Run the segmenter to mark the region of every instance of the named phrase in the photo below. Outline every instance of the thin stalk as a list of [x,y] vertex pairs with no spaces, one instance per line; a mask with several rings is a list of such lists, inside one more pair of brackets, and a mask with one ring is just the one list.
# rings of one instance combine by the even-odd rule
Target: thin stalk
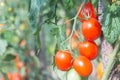
[[74,33],[77,21],[77,18],[80,12],[85,4],[86,0],[84,0],[83,5],[82,3],[82,8],[81,6],[77,13],[75,17],[71,19],[73,20],[74,20],[74,21],[71,34],[70,35],[66,40],[61,43],[61,45],[65,43],[67,41],[72,38],[72,36]]
[[120,42],[117,42],[115,45],[115,47],[109,59],[109,61],[105,70],[104,73],[102,80],[107,80],[112,69],[114,65],[116,56],[118,52],[120,44]]

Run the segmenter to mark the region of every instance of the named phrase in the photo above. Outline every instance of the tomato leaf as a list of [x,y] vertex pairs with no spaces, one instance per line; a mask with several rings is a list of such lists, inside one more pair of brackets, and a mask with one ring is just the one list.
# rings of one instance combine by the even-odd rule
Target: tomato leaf
[[64,5],[66,9],[70,9],[74,7],[74,0],[63,0]]
[[[67,47],[67,43],[65,42],[64,41],[66,40],[66,30],[65,26],[58,26],[59,28],[59,32],[57,36],[57,41],[59,48],[65,50]],[[65,43],[63,44],[62,45],[63,42]]]
[[102,21],[103,25],[103,28],[102,26],[103,33],[107,41],[111,44],[113,44],[118,38],[120,34],[120,26],[119,28],[120,22],[120,16],[117,14],[119,14],[117,10],[118,7],[116,5],[112,4],[111,6],[106,8],[105,11],[106,9],[103,19],[103,23]]
[[14,71],[15,69],[15,67],[14,62],[9,62],[11,61],[7,62],[1,61],[3,62],[0,62],[0,64],[3,64],[1,65],[0,66],[0,70],[4,73],[11,72],[9,71]]
[[0,39],[0,55],[3,55],[4,51],[5,52],[8,45],[7,41],[5,40]]
[[42,4],[43,4],[43,0],[31,0],[30,2],[29,11],[30,9],[29,13],[31,13],[29,15],[30,25],[32,29],[32,32],[35,33],[36,33],[37,29],[39,30],[39,26],[40,27],[38,23],[39,21],[39,16]]
[[7,54],[4,58],[3,60],[6,61],[10,61],[14,59],[15,59],[16,56],[11,54]]

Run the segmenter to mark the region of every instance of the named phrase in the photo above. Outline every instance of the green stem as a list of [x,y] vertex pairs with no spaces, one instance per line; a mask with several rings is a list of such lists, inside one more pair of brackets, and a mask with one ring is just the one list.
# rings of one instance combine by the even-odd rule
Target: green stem
[[119,49],[120,43],[120,42],[117,42],[115,45],[115,47],[109,59],[109,61],[105,70],[104,73],[102,80],[107,80],[112,69],[114,65],[116,56]]
[[72,36],[74,33],[77,21],[77,18],[80,12],[85,4],[86,0],[84,0],[84,3],[83,1],[82,8],[81,6],[77,13],[75,17],[71,19],[74,20],[72,31],[70,35],[66,40],[61,43],[61,45],[67,41],[72,38]]

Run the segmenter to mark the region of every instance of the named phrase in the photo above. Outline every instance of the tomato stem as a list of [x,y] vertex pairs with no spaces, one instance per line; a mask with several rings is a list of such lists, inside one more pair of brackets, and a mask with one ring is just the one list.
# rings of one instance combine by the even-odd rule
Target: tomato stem
[[118,40],[115,45],[115,47],[109,59],[109,61],[105,70],[104,73],[102,80],[107,80],[111,71],[112,67],[113,68],[115,61],[116,56],[118,52],[120,44],[120,40]]
[[62,44],[71,39],[75,31],[76,23],[77,23],[77,19],[79,14],[86,2],[86,0],[84,0],[84,1],[81,8],[79,9],[75,17],[71,19],[70,18],[70,22],[71,20],[75,20],[74,21],[71,34],[69,36],[66,40],[61,43]]

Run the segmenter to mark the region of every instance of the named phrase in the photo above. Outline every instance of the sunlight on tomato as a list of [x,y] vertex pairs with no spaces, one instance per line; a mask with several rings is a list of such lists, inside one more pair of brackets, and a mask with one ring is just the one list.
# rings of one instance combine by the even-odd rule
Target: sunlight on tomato
[[93,18],[91,18],[87,20],[82,23],[82,33],[85,39],[88,40],[92,41],[98,38],[101,34],[101,26],[99,22],[95,19]]
[[72,60],[73,60],[72,56],[69,51],[63,51],[59,50],[59,52],[58,50],[55,56],[55,63],[58,68],[59,69],[63,71],[69,70],[71,68],[72,64]]
[[80,76],[74,69],[70,69],[67,73],[67,80],[82,80]]
[[98,47],[94,42],[90,41],[86,41],[84,42],[80,42],[78,46],[78,48],[80,55],[82,55],[86,57],[90,60],[91,60],[95,59],[98,55]]
[[90,75],[93,69],[92,63],[85,57],[84,56],[80,56],[76,58],[73,63],[73,67],[77,73],[81,76],[85,77]]

